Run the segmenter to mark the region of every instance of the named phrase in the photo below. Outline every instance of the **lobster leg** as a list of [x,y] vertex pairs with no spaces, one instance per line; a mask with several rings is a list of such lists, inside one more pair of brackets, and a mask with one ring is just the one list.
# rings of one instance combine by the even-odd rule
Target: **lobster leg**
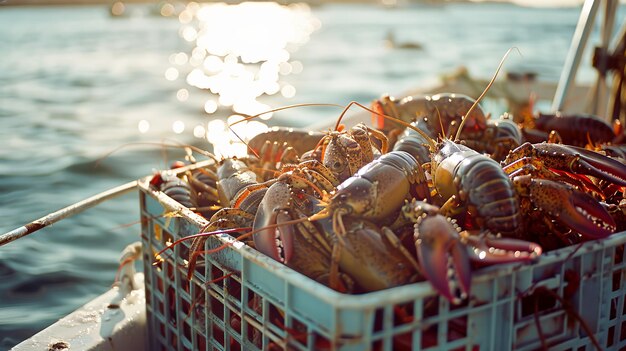
[[380,149],[381,154],[387,153],[389,150],[389,141],[387,137],[383,132],[367,127],[365,127],[372,137],[380,142],[380,146],[379,151]]
[[586,172],[595,177],[606,180],[612,183],[622,186],[626,186],[626,165],[614,159],[586,149],[574,146],[568,146],[580,155],[579,162],[572,165],[573,171],[587,174]]
[[[235,208],[222,208],[213,215],[210,220],[208,225],[203,230],[203,232],[211,232],[222,229],[238,228],[249,227],[252,223],[254,219],[253,215],[241,209]],[[197,252],[203,251],[207,237],[197,237],[192,242],[189,252],[188,279],[190,279],[194,272],[197,260]]]
[[416,271],[420,272],[421,271],[417,262],[415,259],[398,238],[392,230],[387,227],[381,227],[381,236],[386,242],[389,245],[400,252],[404,257],[407,261],[411,263]]
[[618,161],[606,156],[579,147],[545,143],[535,144],[526,143],[511,151],[503,163],[509,165],[526,157],[530,157],[540,162],[547,168],[588,175],[622,186],[626,186],[626,166]]
[[548,169],[535,159],[529,157],[525,157],[510,164],[503,167],[504,171],[508,174],[511,179],[517,176],[526,175],[528,174],[537,177],[558,181],[563,181],[595,193],[599,196],[604,199],[605,195],[601,189],[586,176],[583,174],[572,173],[556,169]]

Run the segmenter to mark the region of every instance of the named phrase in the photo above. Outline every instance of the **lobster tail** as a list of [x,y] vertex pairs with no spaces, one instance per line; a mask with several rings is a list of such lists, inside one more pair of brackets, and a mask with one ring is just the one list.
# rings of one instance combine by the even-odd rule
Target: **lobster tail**
[[462,178],[462,188],[467,190],[468,212],[475,212],[475,220],[479,225],[488,228],[493,232],[508,236],[520,236],[522,232],[523,221],[519,208],[519,199],[511,181],[498,164],[486,156],[477,154],[472,157],[473,161],[461,166],[461,168],[468,168],[459,172],[466,175]]

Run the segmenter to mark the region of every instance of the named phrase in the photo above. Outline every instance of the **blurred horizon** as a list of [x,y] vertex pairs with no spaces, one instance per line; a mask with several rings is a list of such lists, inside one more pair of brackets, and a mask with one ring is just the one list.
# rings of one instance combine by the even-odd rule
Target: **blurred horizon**
[[[403,1],[398,1],[397,4],[434,4],[432,5],[451,3],[474,3],[478,4],[489,3],[512,3],[519,6],[536,7],[575,7],[583,4],[585,0],[405,0]],[[115,0],[0,0],[0,6],[39,6],[62,5],[83,5],[112,4],[119,1]],[[300,1],[283,0],[274,2],[281,4],[300,3],[320,4],[329,3],[375,3],[386,4],[384,0],[304,0]],[[125,0],[120,2],[131,4],[154,3],[163,3],[168,2],[161,0]],[[223,1],[199,0],[198,3],[216,3],[223,2],[231,4],[239,3],[244,1],[231,0]],[[626,0],[620,0],[620,3],[626,3]],[[189,1],[180,1],[184,3]]]
[[[99,192],[169,167],[172,160],[184,160],[185,150],[166,148],[164,144],[192,145],[207,150],[218,141],[227,151],[240,152],[242,144],[226,130],[225,124],[278,107],[308,103],[346,104],[352,100],[366,104],[386,93],[399,97],[416,88],[432,87],[445,75],[463,66],[477,92],[467,94],[476,98],[484,88],[470,77],[491,77],[503,54],[514,45],[523,55],[510,55],[503,70],[551,83],[559,79],[580,13],[580,6],[562,6],[563,0],[552,2],[553,8],[540,7],[539,0],[525,0],[526,8],[515,1],[474,3],[407,0],[321,0],[243,3],[189,2],[177,0],[65,0],[0,0],[8,5],[0,13],[2,28],[0,71],[0,140],[0,231],[5,232]],[[138,195],[129,193],[0,249],[0,350],[9,349],[105,291],[115,279],[121,250],[127,245],[140,239]],[[287,110],[236,125],[235,131],[244,139],[269,126],[312,128],[313,123],[335,123],[341,109],[321,105]],[[583,56],[577,82],[589,82],[596,78],[591,55]],[[597,20],[588,47],[600,42],[600,26]],[[626,22],[626,6],[617,8],[616,26]],[[482,106],[497,117],[503,108],[493,103]],[[530,99],[530,85],[515,90]],[[421,49],[409,48],[416,43]]]

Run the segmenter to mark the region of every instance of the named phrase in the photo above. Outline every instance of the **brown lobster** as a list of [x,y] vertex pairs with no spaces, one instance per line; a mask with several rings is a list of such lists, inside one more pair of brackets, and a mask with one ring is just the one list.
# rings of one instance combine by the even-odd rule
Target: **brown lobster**
[[261,150],[267,142],[272,143],[276,142],[281,145],[285,142],[294,149],[299,156],[300,156],[307,151],[314,149],[320,141],[325,135],[323,132],[308,131],[303,129],[282,127],[273,127],[268,130],[255,136],[248,142],[248,148],[261,155]]
[[466,95],[450,93],[441,93],[443,94],[416,96],[408,96],[398,100],[385,94],[378,100],[373,100],[372,107],[377,113],[373,115],[374,124],[378,129],[388,132],[401,126],[398,122],[389,121],[381,115],[387,115],[408,123],[412,122],[421,117],[426,117],[431,130],[440,130],[441,126],[449,127],[448,134],[455,134],[463,118],[465,122],[465,135],[480,135],[487,128],[487,116],[479,106],[471,109],[476,101]]
[[[589,176],[621,186],[626,186],[626,165],[615,160],[595,152],[573,146],[546,143],[534,144],[526,143],[511,151],[503,163],[503,169],[513,180],[520,194],[528,197],[532,202],[533,206],[527,206],[531,212],[534,208],[543,209],[544,213],[556,218],[568,227],[588,238],[596,239],[605,237],[615,231],[616,227],[615,223],[607,212],[593,197],[577,189],[581,188],[594,187],[593,183],[587,186]],[[526,174],[528,177],[518,177]]]
[[[326,193],[333,191],[339,181],[322,164],[312,159],[290,167],[276,179],[269,182],[271,184],[264,195],[255,214],[254,225],[255,232],[254,239],[255,245],[258,250],[275,259],[282,262],[288,262],[291,257],[294,231],[293,225],[282,224],[301,217],[296,215],[299,202],[311,196],[320,198]],[[278,228],[274,229],[274,224],[278,224]]]
[[526,140],[533,143],[537,143],[548,140],[550,133],[554,131],[558,134],[564,144],[573,145],[583,147],[591,141],[595,144],[605,144],[614,141],[617,137],[612,126],[596,115],[582,114],[566,115],[559,112],[552,114],[544,114],[539,112],[535,114],[533,118],[529,119],[523,123],[523,133]]
[[406,199],[414,198],[429,199],[430,195],[424,171],[412,155],[403,151],[393,151],[383,155],[361,168],[357,173],[340,184],[330,199],[324,213],[332,216],[334,229],[338,233],[344,233],[345,229],[342,220],[344,216],[358,216],[362,218],[384,224],[391,224],[397,215],[400,208]]
[[[218,211],[209,219],[209,224],[203,230],[203,232],[211,232],[222,229],[249,227],[252,225],[256,211],[267,189],[267,184],[257,182],[257,174],[250,170],[244,161],[234,158],[229,158],[221,161],[217,171],[218,182],[217,183],[217,191],[223,208]],[[207,238],[201,236],[193,240],[190,248],[189,267],[188,272],[189,278],[194,273],[198,254],[201,252]]]
[[388,149],[388,142],[386,137],[383,133],[359,123],[346,131],[343,131],[343,127],[338,125],[323,138],[313,152],[319,152],[321,162],[341,181],[346,179],[353,175],[362,167],[374,159],[375,155],[373,150],[377,150],[382,154],[386,153]]
[[487,126],[483,133],[477,137],[473,138],[466,138],[461,141],[463,144],[481,153],[484,153],[493,159],[499,162],[505,158],[510,150],[514,149],[522,144],[523,140],[521,129],[519,127],[508,114],[503,114],[499,119],[488,119]]
[[259,251],[334,289],[345,292],[365,292],[383,289],[416,281],[419,277],[410,257],[388,229],[382,229],[370,222],[359,218],[346,219],[341,239],[332,228],[332,221],[327,218],[319,218],[315,221],[309,221],[310,217],[320,210],[320,201],[314,196],[303,189],[294,189],[288,182],[278,181],[270,187],[254,221],[255,245]]

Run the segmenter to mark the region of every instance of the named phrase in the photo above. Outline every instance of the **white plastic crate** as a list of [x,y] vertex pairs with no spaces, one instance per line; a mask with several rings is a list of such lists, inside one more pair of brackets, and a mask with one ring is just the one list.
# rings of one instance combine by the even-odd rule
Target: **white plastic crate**
[[[166,243],[199,232],[208,222],[161,193],[150,189],[146,180],[140,183],[140,196],[150,350],[322,350],[326,349],[349,350],[537,350],[544,345],[551,350],[595,350],[585,330],[569,310],[579,313],[603,349],[626,350],[626,257],[625,252],[626,232],[618,233],[604,240],[566,248],[545,254],[533,264],[511,264],[486,268],[473,275],[471,296],[466,305],[453,306],[438,296],[427,281],[360,295],[341,294],[326,287],[238,242],[215,254],[201,256],[193,279],[188,281],[186,263],[190,242],[177,245],[161,265],[153,266],[154,253],[164,248]],[[207,239],[206,249],[215,248],[235,239],[225,234]],[[541,293],[546,288],[565,298],[569,308],[549,294]],[[182,217],[164,217],[163,213],[178,211]]]

